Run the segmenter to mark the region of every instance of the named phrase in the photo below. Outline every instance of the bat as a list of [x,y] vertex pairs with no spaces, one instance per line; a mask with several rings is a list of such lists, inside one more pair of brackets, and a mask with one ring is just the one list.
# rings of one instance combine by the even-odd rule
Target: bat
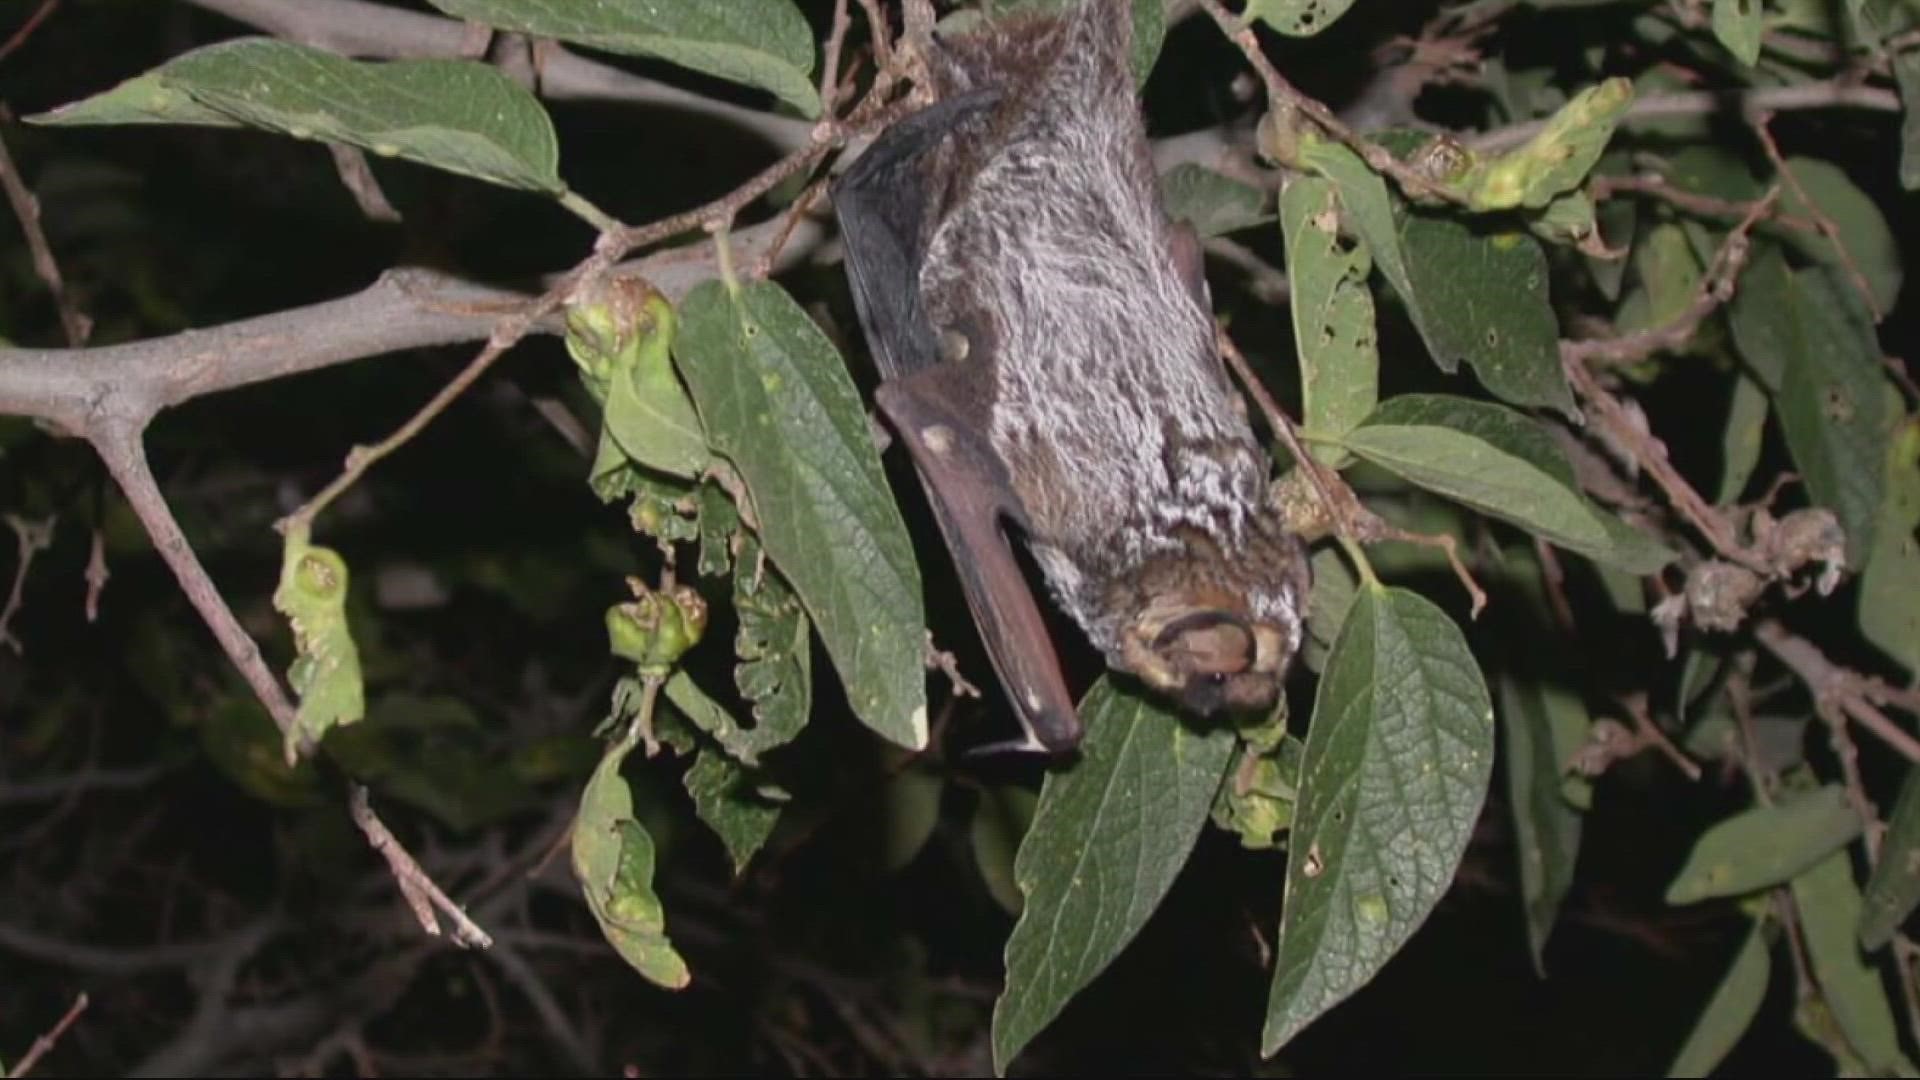
[[1010,545],[1009,527],[1023,537],[1055,600],[1114,667],[1199,714],[1272,705],[1300,640],[1310,577],[1303,544],[1285,529],[1268,496],[1268,464],[1219,356],[1198,238],[1165,217],[1129,65],[1131,22],[1127,0],[1085,0],[1064,13],[1007,20],[970,35],[938,35],[925,52],[933,103],[888,127],[832,186],[855,308],[882,378],[875,400],[913,459],[984,642],[1026,736],[1014,748],[1059,752],[1074,748],[1083,731],[1033,592]]

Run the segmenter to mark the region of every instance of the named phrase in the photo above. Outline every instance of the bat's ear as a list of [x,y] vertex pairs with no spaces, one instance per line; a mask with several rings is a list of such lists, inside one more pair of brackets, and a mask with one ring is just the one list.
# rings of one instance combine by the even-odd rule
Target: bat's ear
[[1181,220],[1173,223],[1169,230],[1169,254],[1179,275],[1202,310],[1211,312],[1210,293],[1205,276],[1204,255],[1198,234],[1189,221]]

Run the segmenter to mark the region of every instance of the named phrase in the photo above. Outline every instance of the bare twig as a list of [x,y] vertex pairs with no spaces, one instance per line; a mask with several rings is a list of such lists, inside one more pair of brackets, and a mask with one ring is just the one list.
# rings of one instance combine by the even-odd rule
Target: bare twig
[[445,912],[455,925],[451,940],[463,947],[489,948],[492,938],[443,892],[372,810],[368,790],[364,785],[352,784],[350,798],[350,813],[355,823],[362,831],[375,851],[385,859],[405,899],[424,931],[438,937],[442,933],[435,909]]
[[89,437],[162,557],[172,569],[182,589],[285,736],[292,738],[296,728],[296,711],[285,690],[266,665],[258,647],[239,622],[206,571],[174,516],[150,471],[139,429],[122,424],[107,424]]
[[1343,478],[1322,464],[1304,448],[1289,418],[1259,380],[1246,359],[1222,328],[1216,335],[1219,349],[1294,460],[1340,536],[1363,543],[1387,540],[1406,542],[1440,549],[1471,599],[1470,617],[1476,618],[1486,605],[1487,596],[1459,556],[1457,543],[1451,535],[1414,533],[1389,524],[1367,509]]
[[1762,575],[1772,575],[1768,560],[1741,543],[1727,514],[1709,504],[1672,464],[1662,442],[1636,422],[1625,405],[1601,386],[1587,362],[1598,359],[1616,362],[1643,357],[1688,341],[1704,318],[1732,296],[1735,280],[1749,253],[1748,233],[1779,197],[1777,188],[1753,205],[1717,251],[1692,304],[1666,325],[1617,338],[1561,342],[1563,368],[1573,387],[1617,446],[1630,453],[1667,495],[1670,502],[1723,556]]
[[1809,195],[1799,180],[1788,166],[1770,130],[1771,112],[1758,111],[1749,115],[1749,123],[1778,175],[1789,187],[1811,217],[1818,230],[1832,246],[1876,323],[1883,317],[1866,277],[1841,237],[1837,226]]
[[55,1047],[60,1039],[85,1011],[90,1003],[88,993],[80,992],[66,1012],[51,1029],[37,1038],[26,1053],[12,1068],[8,1075],[12,1078],[26,1077],[43,1057]]
[[1850,719],[1860,724],[1911,763],[1920,764],[1920,741],[1880,710],[1871,698],[1872,680],[1835,664],[1812,642],[1789,631],[1777,620],[1764,620],[1755,626],[1755,635],[1762,645],[1801,679],[1818,702],[1822,700],[1835,702]]
[[99,614],[99,603],[105,587],[111,576],[105,557],[104,530],[96,526],[91,536],[89,557],[84,572],[84,579],[87,585],[83,606],[84,615],[88,623],[96,622]]
[[1656,749],[1670,761],[1691,781],[1697,782],[1703,774],[1700,766],[1676,746],[1654,721],[1650,714],[1645,693],[1635,692],[1620,699],[1633,721],[1637,739],[1640,746],[1650,746]]
[[840,61],[844,40],[851,24],[847,0],[835,0],[829,35],[825,45],[818,91],[821,102],[822,115],[829,117],[834,115],[840,87]]
[[400,213],[387,198],[373,174],[363,151],[348,145],[329,142],[327,146],[343,184],[354,198],[363,215],[373,222],[397,223],[402,220]]
[[22,25],[0,47],[0,60],[3,60],[23,45],[26,41],[53,11],[58,7],[60,0],[43,0],[40,4]]
[[1300,92],[1287,81],[1266,57],[1250,24],[1236,18],[1217,0],[1198,0],[1199,6],[1210,15],[1223,33],[1241,50],[1265,86],[1271,107],[1276,112],[1294,111],[1308,119],[1357,154],[1374,170],[1393,179],[1407,194],[1458,204],[1466,202],[1463,195],[1435,182],[1418,170],[1397,158],[1388,149],[1362,137],[1323,103]]
[[1246,246],[1226,237],[1214,237],[1205,241],[1203,246],[1206,253],[1234,266],[1247,274],[1249,287],[1255,296],[1265,302],[1279,304],[1287,302],[1290,294],[1290,283],[1285,274],[1270,264],[1256,252]]
[[4,608],[0,610],[0,645],[12,648],[16,655],[25,653],[22,644],[11,632],[10,623],[24,604],[24,588],[35,555],[51,545],[55,520],[51,516],[40,522],[32,522],[8,512],[4,519],[15,535],[18,561],[10,590]]
[[[1752,212],[1757,200],[1736,200],[1714,197],[1675,186],[1663,176],[1639,174],[1622,176],[1600,174],[1589,177],[1587,192],[1596,202],[1603,201],[1618,193],[1631,193],[1663,201],[1695,215],[1739,221]],[[1818,226],[1810,219],[1778,211],[1777,205],[1775,212],[1765,218],[1768,222],[1800,232],[1818,233]]]
[[[40,223],[40,209],[38,201],[23,181],[4,142],[0,139],[0,181],[28,243],[36,273],[48,287],[57,308],[68,344],[76,348],[84,345],[90,335],[91,324],[67,290],[57,263]],[[8,119],[4,107],[0,105],[0,118]]]

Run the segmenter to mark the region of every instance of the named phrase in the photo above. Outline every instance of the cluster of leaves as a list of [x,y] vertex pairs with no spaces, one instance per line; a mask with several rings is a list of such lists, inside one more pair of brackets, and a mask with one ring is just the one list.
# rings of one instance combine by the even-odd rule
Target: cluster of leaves
[[[1682,1073],[1714,1068],[1759,1010],[1778,938],[1806,959],[1797,1025],[1846,1067],[1911,1072],[1876,963],[1919,898],[1920,780],[1908,777],[1883,838],[1852,764],[1804,752],[1808,699],[1757,688],[1751,643],[1704,632],[1744,627],[1755,610],[1784,610],[1816,561],[1859,575],[1854,631],[1910,679],[1920,672],[1920,433],[1881,361],[1874,325],[1902,292],[1898,248],[1876,203],[1835,162],[1796,156],[1756,177],[1749,152],[1717,141],[1703,116],[1635,117],[1634,102],[1674,90],[1661,67],[1610,79],[1607,49],[1594,46],[1579,90],[1565,95],[1545,71],[1488,60],[1486,124],[1540,122],[1506,149],[1485,150],[1407,130],[1348,137],[1283,106],[1261,123],[1261,148],[1285,172],[1276,197],[1245,179],[1186,164],[1164,178],[1169,211],[1210,236],[1266,236],[1283,250],[1307,461],[1286,464],[1359,489],[1379,515],[1466,546],[1508,638],[1475,650],[1456,619],[1409,584],[1434,578],[1437,555],[1346,536],[1317,550],[1310,627],[1311,714],[1200,728],[1121,680],[1100,679],[1080,705],[1089,735],[1077,759],[1050,767],[1036,797],[1017,784],[988,790],[975,814],[974,851],[995,896],[1017,913],[992,1024],[993,1063],[1002,1070],[1129,945],[1165,897],[1210,821],[1249,847],[1288,853],[1261,1051],[1268,1056],[1375,976],[1448,890],[1488,795],[1499,723],[1526,929],[1537,966],[1573,880],[1584,817],[1620,726],[1595,705],[1608,691],[1540,655],[1576,649],[1560,562],[1599,585],[1594,607],[1685,638],[1671,720],[1686,754],[1725,761],[1750,777],[1752,806],[1702,834],[1667,895],[1673,905],[1738,897],[1753,928],[1672,1067]],[[786,288],[724,272],[673,304],[641,280],[613,280],[572,300],[566,342],[602,418],[588,484],[663,551],[661,579],[607,613],[612,652],[633,665],[613,695],[609,745],[582,792],[571,852],[587,903],[609,941],[645,977],[672,988],[696,978],[668,940],[673,915],[653,892],[654,846],[621,768],[638,745],[692,758],[683,778],[695,809],[742,869],[773,833],[789,797],[770,766],[815,715],[811,642],[817,637],[854,719],[905,751],[928,748],[927,625],[919,566],[846,358]],[[533,93],[481,61],[358,62],[288,42],[249,38],[195,50],[106,92],[37,118],[51,125],[157,123],[244,126],[359,148],[552,198],[596,225],[611,220],[561,180],[555,129]],[[431,0],[445,13],[488,26],[661,61],[763,91],[802,116],[819,116],[809,24],[790,0],[631,5],[555,0]],[[1656,386],[1683,367],[1710,367],[1730,395],[1713,513],[1760,567],[1732,613],[1716,621],[1692,586],[1731,557],[1684,507],[1664,512],[1569,427],[1585,418],[1613,454],[1637,461],[1632,432],[1607,429],[1594,396]],[[1744,87],[1814,84],[1823,76],[1784,41],[1883,56],[1900,93],[1920,96],[1920,52],[1893,45],[1917,20],[1898,0],[1822,6],[1715,0],[1711,12],[1642,13],[1642,37]],[[348,622],[345,561],[290,534],[277,604],[296,630],[300,736],[374,769],[380,756],[351,753],[365,694]],[[1739,501],[1755,486],[1774,431],[1839,549],[1761,560],[1771,517]],[[1578,394],[1562,332],[1578,312],[1651,343]],[[702,642],[708,602],[732,611],[733,686],[703,688],[680,662]],[[1251,0],[1244,15],[1296,38],[1326,31],[1350,6],[1337,0]],[[1135,0],[1136,64],[1144,78],[1167,31],[1160,0]],[[1382,370],[1382,330],[1405,325],[1436,370]],[[1908,110],[1898,178],[1920,186],[1920,124]],[[1651,173],[1667,196],[1634,203],[1606,185]],[[926,773],[907,769],[894,778],[924,808]],[[1760,755],[1755,729],[1789,730],[1778,753]],[[1692,606],[1649,606],[1645,585]],[[1848,849],[1872,855],[1862,889]],[[907,858],[931,823],[904,827]],[[698,589],[670,580],[690,562]],[[998,2],[990,13],[1056,4]]]

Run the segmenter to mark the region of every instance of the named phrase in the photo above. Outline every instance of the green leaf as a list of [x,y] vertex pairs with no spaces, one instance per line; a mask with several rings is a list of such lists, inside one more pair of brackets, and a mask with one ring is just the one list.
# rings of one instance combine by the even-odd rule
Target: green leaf
[[1283,835],[1292,827],[1298,802],[1298,777],[1305,744],[1285,732],[1286,717],[1283,709],[1274,724],[1279,730],[1279,737],[1270,748],[1245,735],[1228,778],[1217,795],[1210,817],[1216,826],[1237,836],[1243,848],[1257,850],[1280,847]]
[[[1794,156],[1785,165],[1813,204],[1810,208],[1790,185],[1783,185],[1780,210],[1807,219],[1817,214],[1832,222],[1838,234],[1839,246],[1823,234],[1784,228],[1772,234],[1810,258],[1836,268],[1837,273],[1848,274],[1848,258],[1865,279],[1877,310],[1885,314],[1896,305],[1904,278],[1898,238],[1875,200],[1859,188],[1839,165],[1820,159]],[[1842,279],[1851,287],[1851,276]]]
[[1244,21],[1259,19],[1281,33],[1296,37],[1305,37],[1317,34],[1328,27],[1351,7],[1353,0],[1248,0],[1243,16]]
[[752,773],[724,754],[704,747],[683,777],[683,783],[693,800],[697,814],[722,841],[728,852],[736,875],[744,871],[751,858],[765,843],[777,822],[782,809],[779,803],[769,799]]
[[789,0],[649,0],[645,3],[583,3],[576,0],[428,0],[434,6],[458,18],[506,30],[567,41],[615,53],[653,57],[695,71],[770,92],[811,119],[820,113],[820,100],[810,77],[814,67],[814,37],[803,13]]
[[1759,382],[1744,371],[1736,371],[1726,427],[1722,439],[1723,463],[1721,479],[1714,501],[1723,505],[1736,501],[1745,490],[1759,461],[1764,444],[1765,424],[1770,410],[1766,392]]
[[310,545],[306,529],[289,530],[283,545],[283,562],[272,604],[289,620],[297,655],[287,675],[299,700],[294,727],[285,733],[284,753],[288,762],[296,760],[302,747],[316,744],[332,727],[357,723],[365,714],[364,686],[359,657],[346,616],[349,576],[345,560],[332,549]]
[[1899,180],[1906,190],[1920,189],[1920,52],[1909,47],[1885,49],[1889,37],[1915,29],[1920,22],[1920,14],[1908,0],[1848,0],[1846,10],[1851,28],[1858,39],[1887,54],[1903,109],[1900,142]]
[[[1301,166],[1331,180],[1340,191],[1343,223],[1354,229],[1366,244],[1374,264],[1413,313],[1415,291],[1404,260],[1395,212],[1395,201],[1384,180],[1344,145],[1316,138],[1303,138],[1299,153]],[[1442,361],[1442,366],[1450,372],[1455,368]]]
[[1851,862],[1845,851],[1839,849],[1792,880],[1793,895],[1812,972],[1833,1015],[1852,1046],[1875,1075],[1914,1075],[1914,1067],[1901,1052],[1893,1013],[1878,971],[1861,956],[1855,934],[1861,915],[1861,898],[1853,880]]
[[608,475],[635,463],[685,480],[699,477],[710,461],[706,439],[692,404],[673,369],[669,352],[676,324],[671,305],[645,283],[623,278],[597,303],[577,302],[568,308],[565,343],[590,394],[602,405],[602,429],[591,475],[596,490],[609,484]]
[[1736,896],[1781,883],[1808,869],[1858,836],[1862,825],[1840,785],[1831,785],[1783,798],[1772,805],[1755,807],[1718,823],[1699,836],[1684,865],[1666,890],[1668,904],[1687,904],[1717,897]]
[[1274,221],[1274,213],[1267,207],[1264,193],[1258,188],[1197,164],[1183,163],[1167,171],[1160,178],[1163,205],[1170,219],[1190,222],[1200,238],[1210,238]]
[[1523,145],[1475,166],[1461,185],[1471,206],[1479,210],[1545,207],[1556,197],[1577,188],[1597,161],[1635,95],[1630,80],[1615,77],[1579,92],[1549,118],[1543,128]]
[[1906,668],[1910,679],[1920,678],[1920,588],[1920,544],[1915,535],[1920,526],[1920,420],[1904,420],[1888,445],[1884,496],[1874,538],[1858,590],[1858,621],[1862,634],[1879,649]]
[[925,746],[927,735],[923,658],[925,629],[920,578],[903,520],[888,488],[859,396],[835,348],[784,290],[764,280],[731,291],[718,281],[700,285],[684,300],[673,354],[694,398],[713,448],[733,462],[751,494],[763,545],[811,614],[859,719],[881,735],[913,750]]
[[[1338,191],[1330,181],[1304,175],[1289,182],[1279,197],[1294,331],[1301,371],[1305,426],[1314,435],[1331,440],[1344,435],[1365,418],[1378,401],[1379,364],[1372,298],[1367,286],[1370,261],[1365,245],[1341,238]],[[1347,455],[1336,445],[1319,444],[1312,451],[1329,465],[1340,465]]]
[[1388,400],[1342,441],[1352,452],[1414,483],[1520,527],[1558,545],[1633,573],[1650,573],[1673,560],[1674,554],[1591,503],[1574,486],[1571,468],[1547,435],[1530,419],[1497,405],[1441,395],[1403,395]]
[[1286,892],[1261,1051],[1271,1057],[1309,1022],[1368,982],[1415,931],[1450,884],[1486,794],[1494,750],[1492,709],[1485,683],[1460,631],[1442,611],[1417,594],[1372,584],[1362,588],[1335,642],[1317,693],[1300,779],[1301,797],[1289,846]]
[[989,788],[981,792],[970,827],[970,841],[976,865],[990,894],[997,903],[1011,914],[1018,916],[1025,905],[1015,871],[1018,847],[1031,826],[1037,807],[1037,795],[1024,787],[1007,785]]
[[1303,661],[1315,672],[1323,671],[1325,659],[1350,609],[1358,588],[1358,578],[1338,551],[1332,548],[1324,548],[1311,554],[1312,584],[1310,593],[1306,640],[1302,646]]
[[1713,0],[1711,23],[1715,37],[1743,64],[1751,68],[1757,62],[1765,29],[1762,0]]
[[793,595],[775,573],[768,569],[757,583],[752,579],[757,572],[751,546],[736,568],[734,602],[739,624],[736,634],[736,683],[752,709],[756,723],[752,728],[743,727],[731,712],[704,692],[682,671],[675,672],[662,688],[665,701],[694,726],[712,736],[731,757],[749,767],[759,766],[762,755],[791,741],[807,724],[811,700],[808,621]]
[[888,778],[882,793],[883,811],[882,863],[888,871],[898,871],[912,862],[931,837],[939,821],[941,801],[946,785],[944,777],[930,770],[908,767]]
[[690,972],[666,936],[664,910],[652,887],[654,852],[652,840],[633,817],[632,793],[619,770],[639,738],[636,723],[621,740],[610,746],[585,788],[572,831],[572,863],[589,907],[609,942],[632,967],[652,982],[669,989],[683,988],[690,980]]
[[1920,901],[1920,767],[1910,767],[1903,782],[1882,843],[1880,858],[1866,886],[1858,932],[1859,941],[1868,951],[1877,950],[1888,942]]
[[1756,920],[1716,991],[1696,1021],[1693,1029],[1668,1069],[1668,1075],[1674,1077],[1705,1077],[1712,1073],[1737,1044],[1752,1023],[1762,1004],[1771,975],[1769,954],[1762,920]]
[[1578,695],[1552,682],[1508,674],[1499,678],[1500,712],[1506,748],[1509,803],[1513,814],[1528,942],[1535,970],[1544,976],[1544,951],[1562,903],[1572,886],[1585,816],[1562,794],[1569,762],[1587,737],[1591,721]]
[[46,126],[76,126],[154,124],[179,124],[220,127],[243,127],[241,123],[222,112],[199,103],[188,93],[169,82],[164,67],[124,81],[109,90],[49,111],[27,117],[27,122]]
[[1778,373],[1773,403],[1790,451],[1814,502],[1833,510],[1847,536],[1847,564],[1861,568],[1870,549],[1885,478],[1885,442],[1891,430],[1892,398],[1880,366],[1878,341],[1858,295],[1820,267],[1791,273],[1777,254],[1763,252],[1743,279],[1728,313],[1736,345],[1763,382]]
[[1633,251],[1632,264],[1644,299],[1638,305],[1623,305],[1619,320],[1621,332],[1629,332],[1665,326],[1685,312],[1695,300],[1703,270],[1692,249],[1685,231],[1678,223],[1662,222],[1649,230]]
[[39,122],[55,124],[123,123],[145,108],[150,122],[211,123],[210,113],[243,125],[308,139],[346,144],[509,187],[558,195],[567,191],[557,172],[558,141],[544,109],[529,91],[492,66],[477,62],[446,60],[355,62],[318,48],[263,38],[245,38],[199,48],[106,93],[34,118]]
[[1548,267],[1539,243],[1524,232],[1477,232],[1478,226],[1441,214],[1410,210],[1402,204],[1398,209],[1398,236],[1407,271],[1408,289],[1400,295],[1437,365],[1451,373],[1465,359],[1489,391],[1514,405],[1551,407],[1571,416],[1575,413],[1571,392],[1560,367],[1557,322],[1548,301]]
[[1026,901],[1005,949],[1006,983],[994,1011],[991,1036],[997,1074],[1130,942],[1167,893],[1199,835],[1235,746],[1234,734],[1224,727],[1196,733],[1162,705],[1103,679],[1085,696],[1078,710],[1087,730],[1077,761],[1046,776],[1030,827],[1015,859],[1015,876]]

